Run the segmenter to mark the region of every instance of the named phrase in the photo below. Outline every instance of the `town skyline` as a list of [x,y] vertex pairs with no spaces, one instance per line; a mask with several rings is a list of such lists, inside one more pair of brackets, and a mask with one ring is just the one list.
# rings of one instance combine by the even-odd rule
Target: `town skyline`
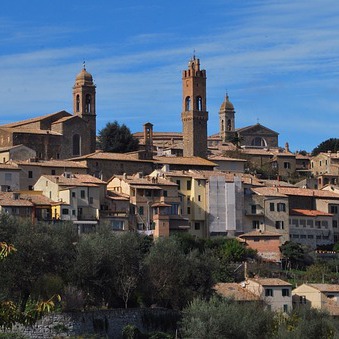
[[[21,0],[15,3],[5,2],[0,19],[3,30],[8,33],[1,38],[2,53],[0,57],[0,68],[4,85],[0,89],[3,106],[0,111],[2,124],[43,115],[65,109],[72,113],[72,89],[75,75],[82,69],[84,60],[97,86],[97,129],[103,128],[107,122],[116,120],[127,125],[134,132],[141,131],[143,124],[149,121],[154,125],[154,131],[182,131],[181,113],[182,105],[181,71],[185,69],[190,58],[196,54],[207,74],[207,109],[209,113],[208,135],[219,132],[219,109],[227,92],[235,108],[236,128],[259,123],[278,132],[280,147],[288,141],[292,151],[303,149],[310,151],[321,142],[336,135],[339,125],[336,115],[339,105],[337,84],[338,80],[339,43],[337,17],[339,6],[336,2],[329,0],[319,3],[300,1],[279,2],[245,1],[238,3],[214,0],[205,4],[191,1],[164,3],[149,1],[142,6],[133,1],[121,3],[75,1],[70,4],[62,1],[57,4],[42,4],[37,0],[27,3]],[[20,13],[16,10],[19,5],[21,9]]]

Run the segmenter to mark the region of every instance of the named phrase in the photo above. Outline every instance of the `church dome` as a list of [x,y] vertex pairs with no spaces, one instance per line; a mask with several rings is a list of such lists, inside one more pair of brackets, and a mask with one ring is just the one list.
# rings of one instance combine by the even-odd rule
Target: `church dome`
[[234,107],[232,103],[230,102],[228,94],[226,94],[225,99],[220,108],[220,111],[226,111],[224,110],[231,111],[229,110],[234,111]]
[[81,71],[76,77],[76,83],[87,84],[93,84],[93,79],[92,75],[88,72],[87,73],[85,66]]

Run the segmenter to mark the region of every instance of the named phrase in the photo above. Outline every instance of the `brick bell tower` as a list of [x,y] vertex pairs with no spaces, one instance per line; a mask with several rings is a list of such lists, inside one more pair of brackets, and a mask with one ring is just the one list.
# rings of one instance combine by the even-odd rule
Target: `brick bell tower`
[[206,110],[206,70],[200,70],[200,60],[196,59],[194,55],[188,63],[188,69],[183,71],[182,76],[183,100],[183,107],[181,116],[183,125],[183,155],[188,157],[195,156],[206,158],[207,156],[207,127],[208,113]]
[[85,62],[83,68],[81,71],[76,77],[75,83],[73,87],[73,114],[78,116],[82,118],[87,123],[90,133],[90,139],[89,141],[90,145],[89,149],[90,153],[95,152],[96,148],[96,106],[95,102],[96,96],[96,87],[93,81],[92,75],[86,71]]

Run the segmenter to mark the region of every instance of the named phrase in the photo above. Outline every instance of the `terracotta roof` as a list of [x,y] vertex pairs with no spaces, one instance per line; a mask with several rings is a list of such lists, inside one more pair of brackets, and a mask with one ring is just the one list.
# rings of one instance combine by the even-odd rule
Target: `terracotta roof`
[[33,206],[33,203],[31,201],[24,199],[20,198],[20,194],[16,200],[14,197],[15,193],[11,192],[1,192],[0,195],[0,206],[8,206],[25,207],[29,207]]
[[1,163],[0,165],[0,169],[7,170],[19,170],[19,171],[21,170],[17,165],[10,163]]
[[148,160],[138,159],[135,154],[114,153],[98,151],[97,152],[82,156],[70,159],[71,161],[91,159],[96,160],[100,160],[121,161],[125,161],[142,162],[146,162],[150,163],[154,162],[152,160]]
[[61,136],[62,134],[58,132],[49,130],[45,130],[32,128],[28,128],[17,126],[19,127],[1,127],[0,125],[0,129],[5,131],[17,133],[24,133],[45,135],[50,134],[50,135]]
[[198,179],[204,180],[205,178],[200,172],[200,171],[191,170],[185,171],[187,170],[173,170],[166,172],[163,174],[167,177],[184,177]]
[[293,285],[283,280],[276,278],[254,278],[252,279],[248,279],[248,280],[256,282],[263,286],[291,286]]
[[[41,175],[52,182],[56,183],[60,186],[65,186],[70,187],[74,186],[82,187],[80,186],[93,187],[97,187],[99,183],[100,184],[105,182],[102,181],[98,182],[95,180],[96,178],[92,180],[91,178],[85,179],[85,177],[78,178],[78,174],[72,174],[69,178],[65,176],[61,175],[60,176],[52,175]],[[89,175],[84,175],[90,177],[92,177]]]
[[310,286],[320,291],[321,292],[339,292],[339,285],[337,284],[313,284],[307,283],[306,285]]
[[268,180],[260,179],[260,183],[261,182],[266,185],[264,186],[275,187],[283,186],[286,187],[297,187],[293,184],[291,184],[287,182],[279,180]]
[[20,193],[20,198],[24,199],[29,200],[35,205],[49,205],[54,204],[54,201],[53,201],[47,197],[41,194],[36,194]]
[[259,296],[257,296],[253,293],[248,290],[237,283],[218,283],[214,286],[214,290],[220,295],[224,297],[230,298],[234,298],[234,300],[239,301],[253,301],[260,300]]
[[221,161],[238,162],[247,162],[247,160],[243,159],[227,157],[219,155],[212,155],[207,158],[211,161]]
[[123,193],[119,193],[115,191],[111,190],[107,190],[107,196],[105,196],[109,199],[114,200],[129,201],[130,199],[129,195]]
[[298,209],[290,209],[290,215],[299,216],[317,217],[318,216],[333,216],[333,214],[328,213],[316,210]]
[[37,117],[32,118],[11,123],[2,125],[1,124],[0,128],[7,127],[11,128],[13,127],[17,127],[29,124],[40,121],[58,114],[72,115],[64,110],[61,111],[60,111]]
[[177,186],[177,184],[171,181],[161,177],[153,178],[148,176],[146,177],[140,177],[140,178],[135,175],[134,176],[126,175],[117,175],[108,181],[110,181],[115,177],[126,182],[131,185],[135,186],[139,186],[139,188],[146,188],[157,189],[161,189],[160,185],[161,186]]
[[81,168],[85,169],[88,167],[84,164],[79,162],[64,160],[54,160],[44,161],[40,160],[36,161],[24,160],[26,161],[13,161],[13,163],[20,165],[18,166],[23,166],[27,165],[31,166],[48,167],[53,167],[72,168]]
[[61,118],[53,122],[52,123],[52,124],[56,124],[61,123],[68,120],[76,118],[80,119],[78,116],[74,115],[70,116],[69,116]]
[[106,184],[106,182],[105,182],[100,179],[88,174],[74,174],[75,177],[81,181],[85,183],[102,184]]
[[288,187],[276,186],[278,187],[273,187],[267,188],[285,195],[304,196],[312,196],[322,198],[334,198],[339,199],[339,194],[332,192],[313,189],[294,187]]
[[170,164],[168,165],[175,164],[186,165],[207,166],[214,167],[218,165],[206,159],[199,157],[154,157],[154,162],[162,164]]
[[287,199],[287,195],[280,193],[277,189],[270,187],[255,187],[251,189],[253,190],[252,191],[257,194],[263,196],[281,197],[286,197]]
[[239,235],[238,237],[240,238],[255,237],[281,237],[282,235],[282,234],[274,232],[266,231],[254,230],[256,231],[253,231]]

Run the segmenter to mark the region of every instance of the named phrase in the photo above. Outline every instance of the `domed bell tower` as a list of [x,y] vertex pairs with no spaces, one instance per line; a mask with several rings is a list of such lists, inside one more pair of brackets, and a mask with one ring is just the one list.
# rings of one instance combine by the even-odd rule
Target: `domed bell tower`
[[181,115],[183,127],[183,155],[188,157],[193,156],[197,156],[205,158],[207,157],[207,129],[208,113],[206,110],[206,70],[200,70],[200,60],[193,56],[188,65],[188,69],[183,71],[182,76],[182,85],[183,91],[182,106],[183,106]]
[[225,99],[220,108],[219,112],[220,136],[223,142],[231,141],[235,138],[236,134],[235,127],[235,112],[233,104],[230,102],[228,94],[226,93]]
[[75,83],[73,87],[73,114],[78,116],[82,118],[87,124],[90,132],[90,141],[89,139],[91,153],[95,152],[96,146],[96,104],[95,106],[96,87],[93,82],[93,78],[91,74],[87,72],[84,63],[84,66],[80,73],[76,77]]

